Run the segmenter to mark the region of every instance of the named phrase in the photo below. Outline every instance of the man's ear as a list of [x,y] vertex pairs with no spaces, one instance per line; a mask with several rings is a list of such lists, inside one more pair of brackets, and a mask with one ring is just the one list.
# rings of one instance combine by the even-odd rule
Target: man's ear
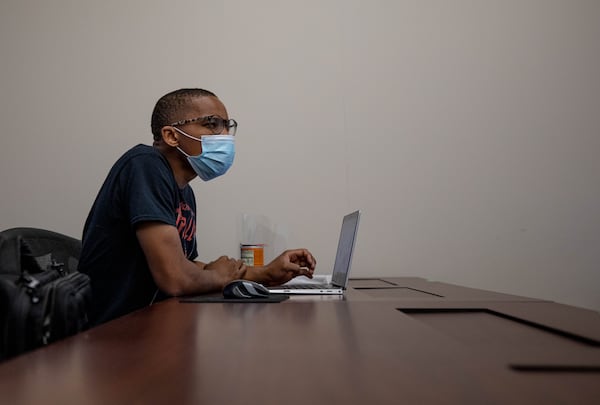
[[162,137],[164,143],[172,147],[176,147],[179,146],[179,142],[176,131],[174,130],[172,126],[166,126],[161,129],[161,133]]

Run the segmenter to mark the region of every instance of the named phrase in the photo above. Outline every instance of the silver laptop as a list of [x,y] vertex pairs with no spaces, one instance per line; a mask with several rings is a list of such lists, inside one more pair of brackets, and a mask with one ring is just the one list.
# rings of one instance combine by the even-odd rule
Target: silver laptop
[[330,284],[315,284],[311,283],[305,284],[286,284],[275,287],[268,287],[271,294],[309,294],[318,295],[325,294],[329,295],[342,294],[346,288],[349,276],[358,228],[360,216],[360,211],[356,211],[344,216],[341,229],[331,282]]

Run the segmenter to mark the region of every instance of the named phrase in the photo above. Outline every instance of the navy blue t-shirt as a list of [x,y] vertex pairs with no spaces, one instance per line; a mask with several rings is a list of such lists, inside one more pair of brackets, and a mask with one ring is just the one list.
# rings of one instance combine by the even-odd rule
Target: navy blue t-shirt
[[99,192],[89,214],[83,230],[83,246],[79,264],[79,271],[88,274],[91,279],[93,301],[90,320],[93,325],[102,323],[147,305],[165,295],[160,292],[153,279],[143,252],[136,236],[136,226],[145,221],[156,221],[175,226],[178,230],[185,255],[192,261],[197,257],[196,235],[196,209],[194,193],[189,185],[180,190],[167,159],[156,149],[146,145],[137,145],[125,153],[113,166]]

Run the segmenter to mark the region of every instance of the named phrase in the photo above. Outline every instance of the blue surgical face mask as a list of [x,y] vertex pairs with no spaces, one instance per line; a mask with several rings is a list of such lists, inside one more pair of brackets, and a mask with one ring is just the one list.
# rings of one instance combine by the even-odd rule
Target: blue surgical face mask
[[231,135],[214,135],[202,136],[200,139],[192,136],[177,128],[173,127],[176,131],[189,138],[201,142],[202,150],[202,154],[195,156],[191,156],[178,147],[176,148],[186,156],[191,166],[199,177],[204,181],[208,181],[226,173],[231,166],[233,162],[235,154],[235,137]]

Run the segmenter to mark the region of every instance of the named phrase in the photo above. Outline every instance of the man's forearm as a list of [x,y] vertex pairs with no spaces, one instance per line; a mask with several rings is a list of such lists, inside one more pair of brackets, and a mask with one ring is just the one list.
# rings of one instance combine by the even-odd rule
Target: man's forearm
[[272,280],[269,274],[268,270],[266,266],[255,266],[253,267],[248,267],[246,272],[244,278],[245,279],[257,282],[262,284],[268,286],[272,284]]

